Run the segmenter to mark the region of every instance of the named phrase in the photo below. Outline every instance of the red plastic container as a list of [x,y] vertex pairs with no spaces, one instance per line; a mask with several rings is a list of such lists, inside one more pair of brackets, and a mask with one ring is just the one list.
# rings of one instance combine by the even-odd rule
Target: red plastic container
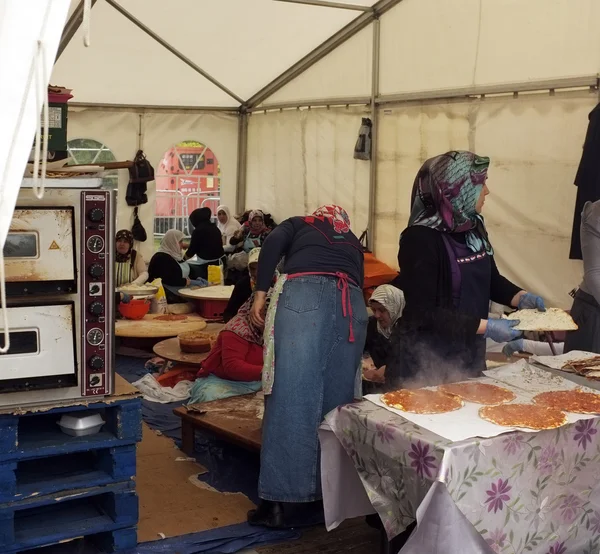
[[118,308],[121,315],[127,319],[135,320],[139,320],[143,318],[149,311],[150,307],[150,302],[144,299],[133,299],[128,303],[120,303]]
[[211,299],[209,300],[196,300],[196,310],[199,315],[205,319],[210,320],[221,320],[228,303],[227,299],[223,300],[219,299]]

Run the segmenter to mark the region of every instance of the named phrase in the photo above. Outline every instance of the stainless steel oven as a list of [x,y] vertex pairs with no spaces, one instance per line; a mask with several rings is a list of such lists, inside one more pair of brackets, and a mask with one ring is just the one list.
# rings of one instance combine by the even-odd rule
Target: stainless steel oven
[[[6,279],[8,325],[10,336],[9,352],[0,355],[0,407],[60,402],[83,397],[99,397],[112,393],[114,384],[114,259],[114,193],[100,189],[48,188],[41,200],[35,198],[31,188],[21,188],[6,243],[3,249]],[[3,325],[0,317],[0,345],[4,346]]]

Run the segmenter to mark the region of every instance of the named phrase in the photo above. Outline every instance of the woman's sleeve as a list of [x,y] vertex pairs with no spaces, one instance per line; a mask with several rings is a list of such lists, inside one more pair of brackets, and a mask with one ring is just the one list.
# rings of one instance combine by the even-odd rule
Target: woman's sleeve
[[258,381],[261,379],[262,365],[254,365],[246,362],[246,358],[252,344],[231,332],[224,332],[222,338],[222,351],[221,356],[223,369],[229,379],[237,381]]
[[594,297],[596,301],[600,304],[600,238],[594,230],[590,228],[586,228],[586,224],[582,223],[581,228],[581,238],[584,275],[586,291]]
[[145,284],[148,279],[149,274],[146,268],[146,265],[142,256],[137,251],[136,255],[135,266],[135,273],[137,276],[132,282],[132,284],[139,285]]
[[155,255],[151,260],[148,272],[151,279],[160,278],[164,284],[172,286],[185,286],[187,282],[183,275],[180,267],[176,260],[167,255],[159,258]]
[[199,249],[199,242],[201,239],[200,233],[194,230],[191,237],[190,244],[185,254],[186,259],[192,258],[195,254],[196,255]]
[[406,233],[401,239],[398,258],[402,283],[402,287],[406,300],[406,306],[402,317],[412,320],[415,324],[450,340],[456,338],[462,340],[476,335],[480,322],[480,318],[460,313],[451,307],[441,306],[441,297],[446,291],[441,291],[440,272],[441,264],[447,260],[440,260],[440,255],[445,255],[436,240],[436,235],[432,234],[427,228]]
[[234,246],[244,241],[246,237],[249,232],[249,227],[244,225],[234,233],[234,234],[229,241],[229,244]]
[[237,282],[234,288],[223,315],[224,322],[227,322],[236,315],[239,309],[250,297],[252,293],[249,275],[244,277]]
[[267,292],[270,288],[275,270],[281,258],[288,250],[292,243],[295,231],[292,221],[288,219],[274,229],[266,238],[262,246],[258,264],[257,291]]
[[491,270],[490,293],[490,299],[494,302],[511,307],[511,302],[515,295],[521,291],[522,289],[500,274],[493,256],[491,256]]

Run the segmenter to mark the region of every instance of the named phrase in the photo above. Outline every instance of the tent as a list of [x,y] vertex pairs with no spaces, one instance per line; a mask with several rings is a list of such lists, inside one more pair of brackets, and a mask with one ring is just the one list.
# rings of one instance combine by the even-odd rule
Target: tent
[[[50,83],[74,89],[69,115],[69,139],[92,139],[119,159],[130,159],[141,146],[156,169],[171,147],[183,141],[196,141],[210,148],[218,160],[221,201],[238,210],[259,206],[279,219],[310,211],[322,203],[334,202],[346,206],[358,233],[368,227],[376,255],[395,265],[399,234],[406,224],[413,178],[424,159],[451,149],[469,149],[492,158],[489,182],[492,193],[486,204],[486,219],[501,270],[517,283],[546,297],[553,306],[570,307],[569,290],[581,280],[581,264],[567,259],[576,188],[572,186],[591,108],[598,102],[598,72],[600,68],[600,2],[592,0],[286,0],[91,0],[91,47],[83,45],[82,2],[73,0]],[[362,117],[373,119],[373,161],[353,160],[353,149]],[[152,230],[157,195],[152,189],[149,203],[141,208],[142,222]],[[131,212],[119,194],[119,226],[130,225]],[[120,172],[119,191],[127,185],[126,172]],[[153,246],[149,240],[141,249],[147,256]]]

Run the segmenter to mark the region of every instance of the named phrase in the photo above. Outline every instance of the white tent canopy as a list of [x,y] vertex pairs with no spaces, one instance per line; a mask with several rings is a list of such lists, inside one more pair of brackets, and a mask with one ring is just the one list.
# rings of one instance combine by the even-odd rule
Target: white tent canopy
[[[581,265],[567,259],[576,188],[572,185],[580,155],[589,111],[598,102],[597,77],[600,67],[600,3],[596,0],[394,0],[367,1],[275,0],[97,0],[91,13],[91,47],[83,47],[83,28],[77,28],[80,3],[74,0],[51,82],[74,89],[69,118],[69,138],[92,138],[108,146],[118,159],[130,158],[140,145],[156,168],[165,152],[180,140],[196,140],[208,145],[220,160],[222,201],[237,208],[262,207],[279,219],[334,201],[347,207],[358,233],[369,226],[376,255],[395,265],[399,234],[406,224],[413,178],[424,159],[450,149],[470,149],[493,158],[490,173],[491,196],[486,204],[487,222],[501,269],[519,284],[547,296],[551,304],[569,307],[568,291],[580,281]],[[374,120],[374,161],[353,160],[353,149],[362,116]],[[147,229],[152,229],[153,194],[141,215]],[[130,212],[120,199],[119,224],[129,225]]]

